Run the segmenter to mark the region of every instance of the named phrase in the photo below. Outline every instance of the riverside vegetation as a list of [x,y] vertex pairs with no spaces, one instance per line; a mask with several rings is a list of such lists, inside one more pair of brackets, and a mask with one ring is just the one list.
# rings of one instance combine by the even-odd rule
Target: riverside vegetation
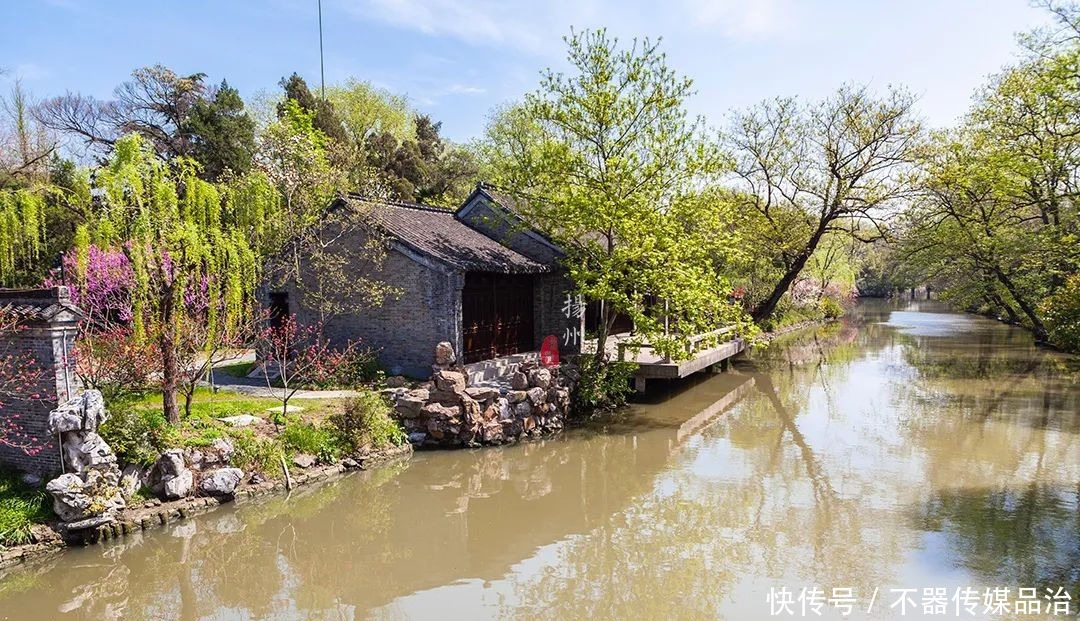
[[[295,328],[297,341],[282,350],[313,363],[298,383],[283,380],[280,416],[249,429],[225,427],[221,414],[262,412],[269,404],[200,389],[211,368],[236,348],[273,338],[272,318],[257,311],[257,284],[289,282],[324,321],[345,309],[373,307],[400,293],[396,284],[351,277],[349,261],[379,261],[382,246],[344,248],[321,237],[332,197],[350,189],[373,199],[409,200],[436,206],[455,205],[479,179],[493,181],[515,193],[523,220],[562,246],[577,293],[603,307],[594,337],[603,342],[621,316],[662,353],[680,357],[689,336],[734,323],[743,335],[841,316],[862,291],[886,292],[926,283],[956,306],[1003,318],[1064,349],[1080,350],[1080,261],[1075,179],[1080,168],[1080,8],[1047,0],[1057,26],[1022,36],[1023,57],[985,85],[960,127],[927,133],[908,91],[845,85],[820,101],[781,97],[735,113],[719,131],[687,111],[694,84],[669,66],[658,40],[622,42],[600,29],[568,35],[566,71],[548,71],[521,101],[495,109],[484,136],[467,146],[442,139],[439,123],[413,109],[406,98],[351,79],[316,97],[297,73],[284,78],[273,100],[244,102],[234,87],[159,66],[139,68],[105,103],[76,93],[36,100],[17,83],[4,102],[0,142],[0,280],[8,287],[66,283],[87,315],[80,327],[75,364],[83,384],[104,391],[114,415],[100,430],[126,463],[146,465],[167,448],[196,449],[229,438],[237,466],[274,475],[274,461],[299,452],[332,461],[360,448],[402,442],[402,432],[376,395],[290,413],[289,394],[302,383],[378,389],[381,381],[362,343],[330,348],[319,324]],[[627,368],[609,361],[602,346],[584,363],[573,401],[578,413],[620,405],[625,400]],[[37,516],[32,494],[8,486],[6,515]],[[60,144],[78,144],[100,164],[79,167]],[[313,274],[297,274],[295,256],[311,256]]]

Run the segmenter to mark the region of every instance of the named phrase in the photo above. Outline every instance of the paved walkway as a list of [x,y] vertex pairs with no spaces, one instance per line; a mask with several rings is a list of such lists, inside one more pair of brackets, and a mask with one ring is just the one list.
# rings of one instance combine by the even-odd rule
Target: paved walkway
[[[253,397],[271,398],[280,399],[283,390],[279,387],[268,387],[264,377],[238,377],[216,368],[211,372],[214,387]],[[360,395],[360,391],[350,390],[298,390],[290,399],[341,399]],[[255,362],[255,352],[247,351],[222,361],[218,367],[245,362]],[[205,386],[210,386],[210,382],[203,382]]]

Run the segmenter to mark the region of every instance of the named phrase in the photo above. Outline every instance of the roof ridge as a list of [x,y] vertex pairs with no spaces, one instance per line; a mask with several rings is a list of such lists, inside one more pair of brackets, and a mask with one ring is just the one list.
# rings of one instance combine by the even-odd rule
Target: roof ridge
[[454,211],[440,207],[411,202],[367,197],[350,191],[346,196],[346,198],[372,204],[418,210],[423,211],[453,215]]

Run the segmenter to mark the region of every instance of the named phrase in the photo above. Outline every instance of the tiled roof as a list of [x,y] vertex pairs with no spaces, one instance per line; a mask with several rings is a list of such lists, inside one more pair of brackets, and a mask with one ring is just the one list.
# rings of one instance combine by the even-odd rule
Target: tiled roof
[[28,290],[20,290],[6,289],[0,290],[0,314],[10,315],[20,321],[48,321],[65,311],[73,314],[77,319],[84,316],[83,312],[70,301],[68,292],[64,286],[44,289]]
[[458,220],[452,211],[409,203],[375,201],[369,201],[357,196],[349,196],[346,200],[359,209],[369,221],[374,223],[393,238],[414,250],[465,271],[507,273],[538,273],[550,271],[549,267],[535,261],[507,247]]

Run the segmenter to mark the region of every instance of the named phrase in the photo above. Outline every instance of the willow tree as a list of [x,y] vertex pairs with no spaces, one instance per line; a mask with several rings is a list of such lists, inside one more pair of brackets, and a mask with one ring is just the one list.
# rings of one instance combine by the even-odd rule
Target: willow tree
[[[638,332],[650,338],[678,340],[738,317],[738,309],[728,302],[731,286],[714,268],[706,250],[735,248],[734,237],[709,233],[724,230],[709,224],[723,218],[725,203],[701,199],[699,192],[725,170],[726,160],[706,135],[703,119],[689,116],[685,104],[693,92],[691,80],[670,69],[657,41],[637,40],[624,47],[602,30],[572,33],[567,39],[570,73],[544,72],[539,88],[493,120],[483,149],[495,180],[515,189],[522,196],[522,217],[548,234],[567,251],[566,265],[580,295],[602,302],[597,343],[604,344],[619,313],[632,316]],[[671,354],[686,353],[674,343],[668,343]],[[602,345],[595,354],[601,362],[606,352]],[[652,299],[666,300],[666,305],[648,303]]]
[[[220,335],[238,328],[246,315],[256,280],[256,259],[250,241],[257,233],[244,224],[251,220],[236,203],[226,203],[217,187],[198,178],[195,163],[183,158],[170,163],[160,160],[140,136],[132,133],[117,140],[112,155],[96,176],[100,205],[77,235],[80,244],[119,248],[129,257],[135,276],[131,294],[133,331],[136,339],[156,339],[160,351],[164,416],[172,423],[180,421],[176,385],[181,374],[179,362],[184,347],[204,347]],[[205,335],[199,344],[184,338],[195,324],[201,328],[197,332]]]

